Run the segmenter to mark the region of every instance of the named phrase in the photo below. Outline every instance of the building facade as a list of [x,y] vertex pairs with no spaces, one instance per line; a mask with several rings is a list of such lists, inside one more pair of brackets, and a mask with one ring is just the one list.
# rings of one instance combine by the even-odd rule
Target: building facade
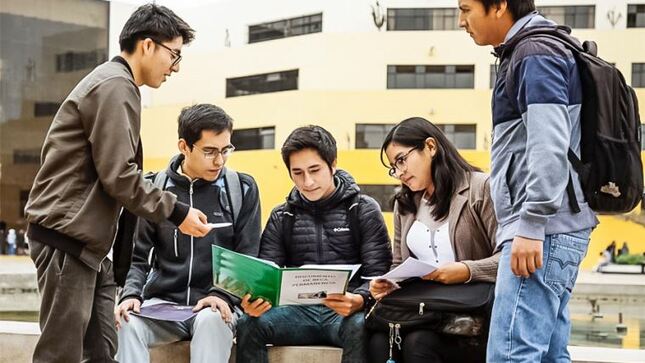
[[[176,152],[176,118],[182,107],[199,102],[215,103],[229,112],[235,119],[234,143],[238,149],[230,161],[232,167],[254,174],[260,187],[264,219],[275,205],[282,202],[291,184],[279,154],[280,145],[295,127],[308,124],[321,124],[335,135],[339,148],[339,166],[350,171],[364,190],[380,201],[387,220],[391,224],[389,200],[393,194],[396,181],[388,177],[379,159],[380,144],[392,125],[410,116],[425,117],[440,126],[471,162],[488,171],[491,134],[491,91],[495,78],[495,57],[491,55],[491,47],[478,47],[458,25],[457,1],[382,0],[362,0],[224,1],[183,10],[183,15],[197,30],[197,41],[186,49],[180,72],[162,88],[149,93],[144,113],[143,134],[146,145],[146,168],[153,169],[163,168],[170,155]],[[621,1],[560,1],[536,0],[537,10],[558,23],[571,26],[576,37],[597,42],[600,56],[615,65],[636,90],[644,110],[645,95],[645,2]],[[595,263],[599,251],[612,240],[627,241],[636,251],[645,250],[645,227],[624,218],[601,217],[602,223],[594,233],[594,244],[584,265],[588,269]],[[630,218],[639,219],[639,209]]]

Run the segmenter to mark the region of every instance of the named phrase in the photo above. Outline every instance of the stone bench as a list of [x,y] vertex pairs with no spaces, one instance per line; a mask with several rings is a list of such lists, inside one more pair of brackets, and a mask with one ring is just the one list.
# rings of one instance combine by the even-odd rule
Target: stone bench
[[[34,323],[28,323],[0,321],[0,363],[26,363],[31,361],[31,357],[39,334],[38,325]],[[269,359],[271,363],[340,363],[342,351],[338,348],[319,346],[286,346],[286,347],[269,347]],[[644,363],[645,350],[606,348],[569,346],[573,363]],[[151,363],[189,363],[189,342],[180,342],[151,349]],[[231,356],[231,363],[235,361],[234,356]]]

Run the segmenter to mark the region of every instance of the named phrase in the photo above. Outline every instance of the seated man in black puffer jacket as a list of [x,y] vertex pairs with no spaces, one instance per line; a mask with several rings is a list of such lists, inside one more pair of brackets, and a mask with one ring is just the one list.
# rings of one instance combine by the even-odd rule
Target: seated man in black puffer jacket
[[[286,140],[281,150],[283,159],[295,186],[290,193],[286,202],[273,210],[261,239],[260,258],[270,260],[281,266],[294,267],[306,264],[361,264],[361,268],[350,282],[347,294],[329,294],[322,305],[293,305],[271,308],[268,302],[258,299],[251,302],[248,295],[242,300],[242,306],[246,314],[238,321],[237,350],[236,358],[238,363],[255,362],[268,362],[266,344],[281,345],[331,345],[343,348],[343,363],[354,362],[364,362],[366,358],[363,308],[369,299],[368,283],[362,281],[360,276],[378,276],[388,271],[392,258],[389,236],[378,204],[373,198],[362,194],[356,198],[360,191],[352,177],[346,172],[336,169],[337,144],[329,132],[318,126],[306,126],[294,130]],[[358,208],[358,233],[352,233],[349,208]],[[289,223],[290,230],[286,230],[285,223]],[[357,200],[356,205],[347,201]]]

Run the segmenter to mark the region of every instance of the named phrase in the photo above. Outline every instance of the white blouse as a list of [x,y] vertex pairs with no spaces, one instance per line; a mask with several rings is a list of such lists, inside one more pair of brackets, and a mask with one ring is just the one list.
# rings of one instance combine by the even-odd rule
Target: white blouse
[[419,260],[439,265],[455,262],[455,256],[449,236],[449,225],[447,218],[442,221],[435,221],[431,213],[432,208],[428,204],[425,199],[423,199],[417,212],[417,217],[407,234],[406,239],[407,246],[410,250]]

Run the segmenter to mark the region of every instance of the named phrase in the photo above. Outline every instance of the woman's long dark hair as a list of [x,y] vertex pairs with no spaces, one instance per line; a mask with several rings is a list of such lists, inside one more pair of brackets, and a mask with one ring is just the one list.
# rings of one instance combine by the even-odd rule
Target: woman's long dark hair
[[[449,214],[450,202],[457,186],[466,176],[469,172],[481,170],[467,162],[458,152],[455,146],[449,141],[441,130],[426,119],[419,117],[413,117],[402,121],[389,132],[382,145],[380,154],[382,162],[386,167],[390,167],[384,161],[385,151],[390,144],[394,143],[405,146],[417,148],[421,151],[426,145],[425,140],[430,136],[435,140],[437,149],[431,163],[431,175],[435,189],[429,201],[434,208],[432,214],[436,220],[442,220]],[[406,186],[402,184],[400,189],[393,198],[398,202],[399,211],[403,214],[416,214],[417,210],[414,199],[414,193]]]

